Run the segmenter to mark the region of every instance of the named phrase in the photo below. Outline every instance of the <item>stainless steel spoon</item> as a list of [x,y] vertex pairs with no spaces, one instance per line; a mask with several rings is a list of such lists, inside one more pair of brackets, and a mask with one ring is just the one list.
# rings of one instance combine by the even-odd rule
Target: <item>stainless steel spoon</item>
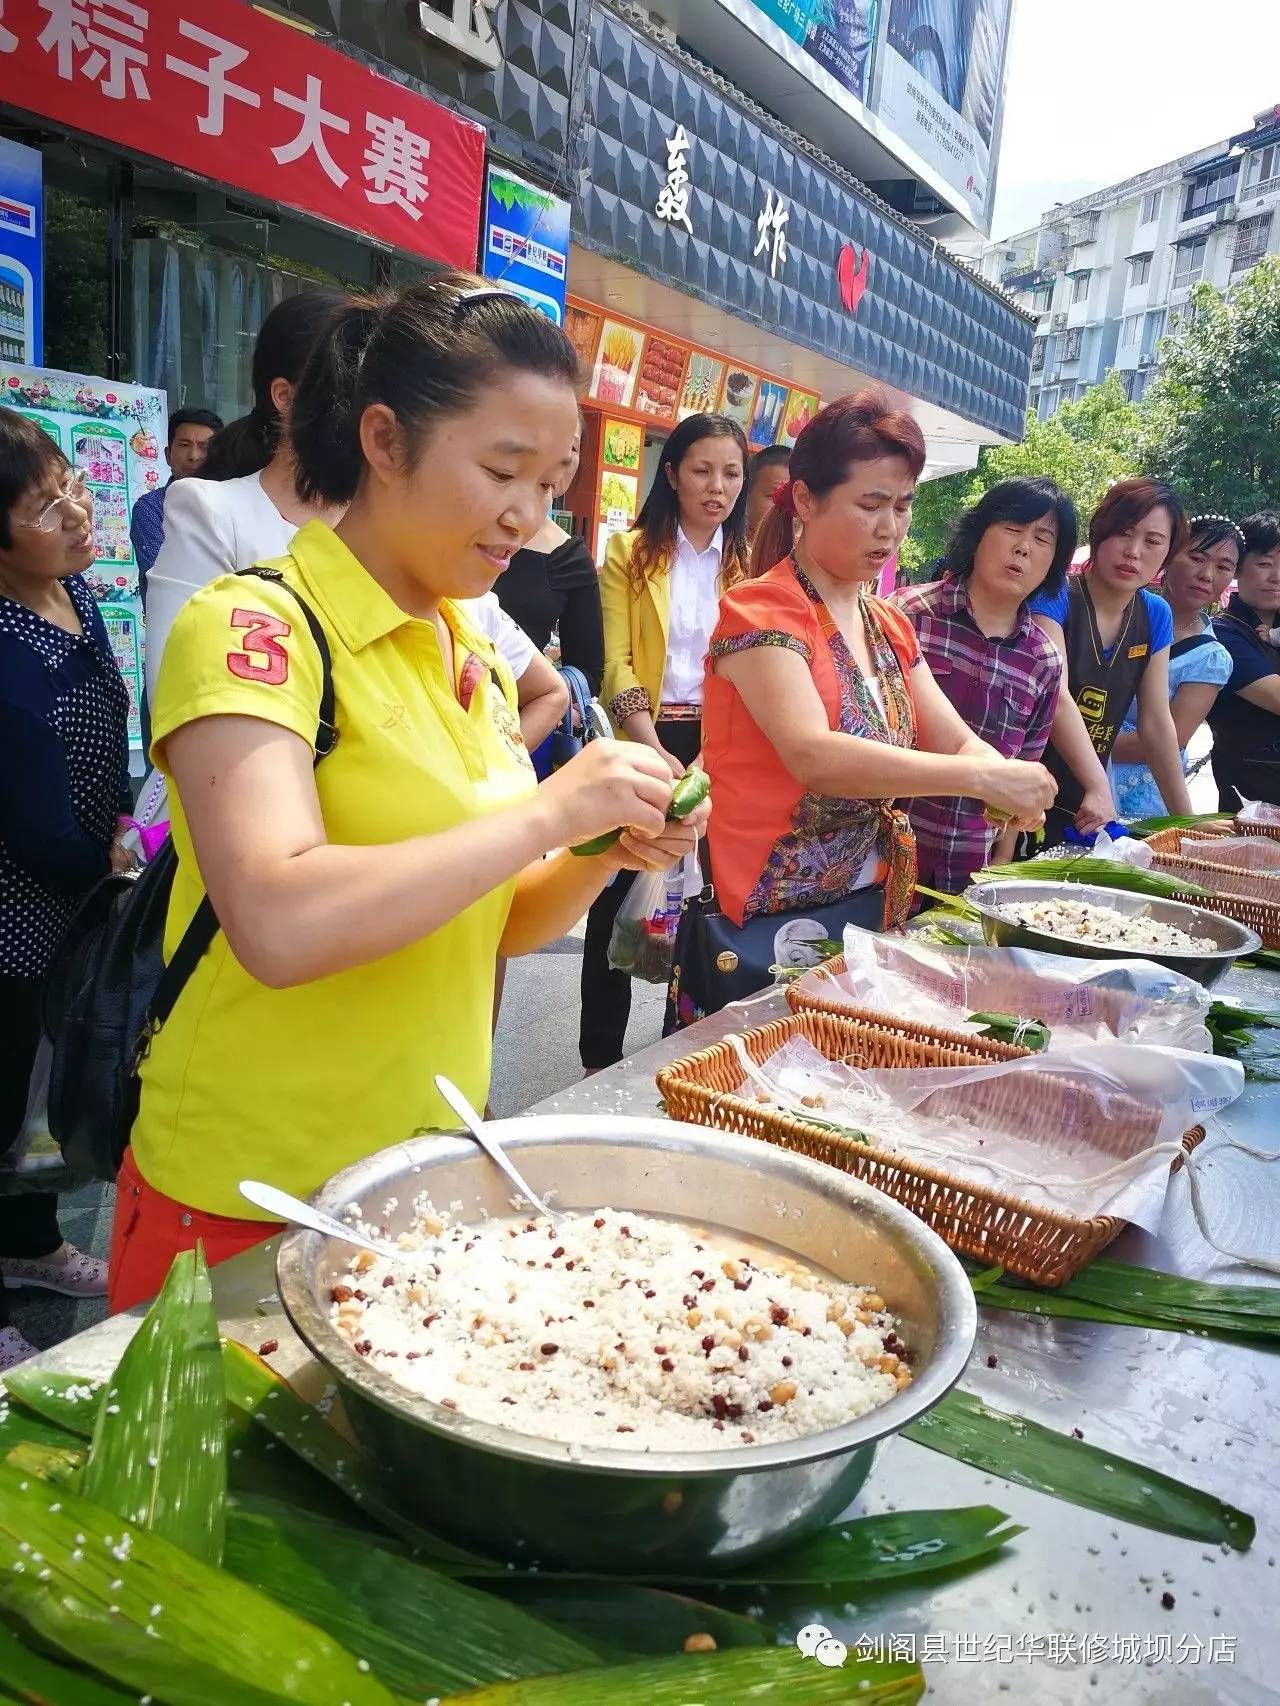
[[422,1249],[407,1250],[378,1238],[371,1237],[280,1189],[260,1181],[242,1180],[238,1187],[242,1196],[274,1217],[343,1241],[383,1257],[405,1262],[421,1261]]
[[457,1087],[445,1076],[437,1074],[434,1079],[436,1088],[475,1140],[481,1146],[523,1197],[558,1230],[564,1223],[564,1217],[557,1211],[552,1210],[532,1189],[513,1164],[481,1116]]

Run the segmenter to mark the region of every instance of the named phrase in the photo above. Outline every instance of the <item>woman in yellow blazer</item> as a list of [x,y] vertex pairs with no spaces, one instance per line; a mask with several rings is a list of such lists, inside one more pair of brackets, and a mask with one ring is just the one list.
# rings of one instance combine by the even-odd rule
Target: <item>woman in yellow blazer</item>
[[[653,747],[679,776],[700,751],[703,665],[721,594],[745,575],[747,562],[745,531],[747,446],[741,427],[723,416],[707,415],[685,419],[666,440],[654,480],[633,531],[610,538],[600,576],[605,651],[602,696],[619,737]],[[630,977],[609,968],[608,947],[616,915],[634,876],[624,872],[603,891],[588,913],[581,978],[580,1055],[588,1073],[621,1060],[630,1008]]]

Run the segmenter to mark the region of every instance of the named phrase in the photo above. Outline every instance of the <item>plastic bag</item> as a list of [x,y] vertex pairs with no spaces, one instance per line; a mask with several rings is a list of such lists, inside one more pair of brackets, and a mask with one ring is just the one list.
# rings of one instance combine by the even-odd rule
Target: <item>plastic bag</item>
[[1081,1217],[1109,1213],[1155,1232],[1159,1224],[1172,1161],[1179,1152],[1183,1134],[1240,1096],[1245,1078],[1238,1062],[1183,1050],[1073,1037],[1049,1053],[985,1065],[867,1070],[827,1059],[802,1038],[792,1038],[757,1068],[740,1046],[736,1049],[744,1068],[743,1096],[767,1099],[793,1115],[863,1132],[881,1147],[989,1189],[1005,1191],[1028,1203]]
[[1113,839],[1105,827],[1096,836],[1092,851],[1094,858],[1109,859],[1143,869],[1151,869],[1156,854],[1144,840],[1121,835]]
[[1280,843],[1265,836],[1229,836],[1190,840],[1184,837],[1180,842],[1179,849],[1181,855],[1199,862],[1252,871],[1280,873]]
[[660,872],[643,872],[637,875],[616,916],[608,950],[609,967],[646,982],[667,984],[673,967],[675,938],[686,887],[686,861],[682,860],[675,868]]
[[1017,948],[939,948],[910,937],[877,934],[849,925],[844,932],[845,971],[834,974],[821,968],[805,974],[799,986],[816,995],[844,994],[851,1004],[952,1031],[965,1028],[970,1014],[998,1012],[1043,1021],[1051,1030],[1050,1051],[1067,1038],[1101,1040],[1112,1037],[1210,1053],[1211,1041],[1205,1022],[1213,999],[1210,992],[1190,978],[1142,959],[1090,961]]
[[1237,795],[1241,802],[1241,810],[1236,814],[1239,821],[1257,823],[1272,826],[1280,826],[1280,806],[1267,802],[1247,799],[1236,790]]

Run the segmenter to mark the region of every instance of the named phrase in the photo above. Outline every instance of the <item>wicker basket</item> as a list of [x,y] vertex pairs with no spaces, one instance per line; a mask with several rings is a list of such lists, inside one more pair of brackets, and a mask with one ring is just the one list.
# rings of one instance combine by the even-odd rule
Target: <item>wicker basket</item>
[[[972,1044],[986,1051],[999,1050],[1003,1059],[1018,1056],[1030,1051],[983,1037],[972,1031],[957,1031],[928,1027],[900,1020],[882,1011],[858,1006],[834,985],[824,992],[811,972],[786,987],[786,1000],[793,1013],[810,1012],[858,1022],[925,1040],[945,1040],[948,1045],[968,1049]],[[1122,1018],[1129,1005],[1129,997],[1120,991],[1097,987],[1092,993],[1093,1011],[1096,1018],[1115,1034],[1119,1034]],[[1017,1013],[1027,1011],[1021,995],[1010,994],[1004,1007],[995,996],[990,1010]],[[839,956],[824,963],[822,970],[839,977],[847,968],[844,956]]]
[[1234,820],[1234,831],[1240,834],[1262,836],[1272,839],[1280,840],[1280,824],[1271,824],[1245,820],[1237,816]]
[[[1041,1285],[1061,1286],[1116,1238],[1125,1222],[1107,1215],[1085,1219],[1027,1203],[1013,1195],[960,1180],[927,1163],[908,1159],[737,1096],[743,1068],[729,1042],[719,1042],[660,1071],[657,1082],[670,1117],[772,1142],[837,1167],[878,1188],[905,1205],[956,1250]],[[870,1068],[916,1068],[973,1064],[1022,1056],[1031,1051],[988,1040],[875,1017],[875,1023],[809,1011],[774,1021],[742,1036],[749,1057],[760,1063],[792,1036],[801,1036],[827,1058]],[[1066,1114],[1046,1085],[1019,1076],[990,1080],[993,1098],[1016,1096],[1024,1132],[1038,1123],[1059,1129]],[[1204,1139],[1204,1128],[1196,1127],[1183,1138],[1188,1152]],[[1134,1103],[1135,1117],[1151,1113]]]
[[1256,931],[1267,948],[1280,948],[1280,871],[1260,871],[1223,865],[1197,858],[1186,850],[1189,843],[1211,839],[1192,830],[1167,829],[1150,836],[1146,842],[1155,855],[1152,869],[1211,892],[1215,899],[1209,904],[1188,893],[1171,897],[1189,904],[1204,906]]

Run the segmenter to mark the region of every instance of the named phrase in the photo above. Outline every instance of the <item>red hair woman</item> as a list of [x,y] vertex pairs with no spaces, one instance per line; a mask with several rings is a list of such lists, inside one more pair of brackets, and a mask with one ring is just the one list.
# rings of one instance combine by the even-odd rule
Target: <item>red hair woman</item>
[[750,579],[725,593],[710,646],[704,692],[703,755],[715,805],[707,835],[718,912],[737,933],[737,943],[718,955],[728,969],[719,987],[697,993],[687,978],[675,1004],[682,1022],[765,983],[771,963],[785,962],[799,935],[837,936],[844,920],[878,929],[905,919],[915,886],[915,851],[910,825],[894,801],[919,795],[973,796],[1006,813],[1021,827],[1039,826],[1056,788],[1042,764],[1006,759],[962,723],[930,673],[907,617],[868,591],[907,533],[926,448],[918,424],[877,388],[828,404],[802,432],[792,452],[789,475],[755,538]]

